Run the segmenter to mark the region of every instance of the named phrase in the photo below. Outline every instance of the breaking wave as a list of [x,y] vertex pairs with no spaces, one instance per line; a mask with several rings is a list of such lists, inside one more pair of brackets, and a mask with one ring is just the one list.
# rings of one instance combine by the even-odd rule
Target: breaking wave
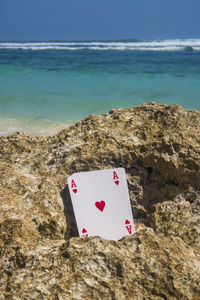
[[85,42],[87,41],[67,42],[0,42],[0,49],[27,50],[68,50],[72,51],[79,50],[119,50],[123,51],[125,50],[148,51],[175,51],[186,50],[190,49],[193,50],[200,51],[200,39],[173,39],[171,40],[165,40],[143,41],[130,40],[128,41],[91,41]]

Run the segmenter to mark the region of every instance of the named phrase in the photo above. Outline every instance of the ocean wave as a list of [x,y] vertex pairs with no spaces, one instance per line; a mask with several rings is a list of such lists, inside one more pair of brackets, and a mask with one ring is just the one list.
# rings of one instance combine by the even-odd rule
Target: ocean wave
[[0,42],[0,49],[21,50],[72,50],[70,51],[79,50],[123,50],[154,51],[177,51],[186,49],[190,48],[197,51],[200,50],[200,39],[187,39],[183,40],[177,39],[172,40],[165,40],[143,41],[137,41],[139,42],[133,41],[134,42],[128,41],[129,42],[121,41],[97,41],[85,42],[87,41],[79,42]]

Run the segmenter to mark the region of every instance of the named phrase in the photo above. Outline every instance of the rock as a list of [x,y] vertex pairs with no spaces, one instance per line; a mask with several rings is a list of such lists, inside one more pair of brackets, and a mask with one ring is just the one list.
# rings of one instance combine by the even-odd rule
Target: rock
[[[149,103],[135,108],[113,110],[102,116],[92,115],[50,137],[36,137],[20,132],[0,139],[0,299],[158,299],[199,299],[200,291],[200,157],[200,111],[187,111],[176,105],[170,106],[153,103]],[[136,234],[117,241],[108,241],[99,237],[79,238],[77,231],[66,180],[72,173],[114,167],[125,167],[133,212],[136,225]]]

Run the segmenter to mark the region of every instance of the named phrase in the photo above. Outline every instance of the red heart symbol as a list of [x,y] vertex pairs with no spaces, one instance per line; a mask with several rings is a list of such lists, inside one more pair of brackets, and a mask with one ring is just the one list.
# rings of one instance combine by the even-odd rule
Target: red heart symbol
[[130,222],[131,221],[127,220],[126,219],[125,224],[130,224]]
[[115,184],[118,185],[119,183],[118,179],[117,181],[116,179]]
[[83,227],[82,233],[86,233],[88,231],[84,228]]
[[73,192],[76,193],[77,191],[77,189],[73,189]]
[[95,205],[100,211],[103,211],[105,206],[105,201],[99,201],[101,202],[96,202]]

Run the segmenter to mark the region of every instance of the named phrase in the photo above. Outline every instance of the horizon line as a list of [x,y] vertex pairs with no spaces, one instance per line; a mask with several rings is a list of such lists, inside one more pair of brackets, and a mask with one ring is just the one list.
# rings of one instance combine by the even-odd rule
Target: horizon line
[[176,37],[171,38],[129,38],[111,39],[35,39],[31,40],[16,39],[0,40],[0,44],[1,43],[9,42],[7,43],[16,42],[81,42],[83,41],[92,42],[107,41],[105,42],[114,41],[154,41],[173,40],[196,40],[200,39],[200,37],[178,37]]

